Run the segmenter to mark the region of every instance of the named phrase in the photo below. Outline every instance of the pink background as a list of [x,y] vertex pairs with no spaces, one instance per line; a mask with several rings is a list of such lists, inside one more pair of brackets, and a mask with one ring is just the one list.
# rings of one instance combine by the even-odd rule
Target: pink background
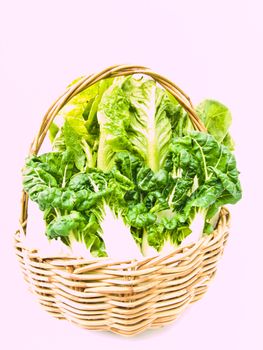
[[[0,293],[1,313],[0,320],[1,326],[0,349],[73,349],[77,348],[112,349],[158,349],[162,348],[187,349],[263,349],[262,332],[262,258],[263,235],[261,222],[262,214],[262,81],[263,48],[262,1],[223,0],[219,1],[136,1],[0,1],[0,17],[1,137],[1,180],[1,235],[0,248],[1,284]],[[12,245],[13,234],[17,227],[19,209],[20,171],[30,143],[34,137],[43,115],[51,103],[71,80],[80,75],[96,72],[114,63],[133,63],[148,66],[173,80],[187,92],[196,104],[205,97],[219,99],[231,109],[233,116],[232,134],[236,142],[236,152],[244,193],[242,201],[232,209],[232,225],[230,238],[216,277],[204,299],[192,306],[173,324],[157,331],[150,331],[134,338],[124,338],[105,332],[85,331],[62,321],[55,320],[43,311],[28,292],[20,274]]]

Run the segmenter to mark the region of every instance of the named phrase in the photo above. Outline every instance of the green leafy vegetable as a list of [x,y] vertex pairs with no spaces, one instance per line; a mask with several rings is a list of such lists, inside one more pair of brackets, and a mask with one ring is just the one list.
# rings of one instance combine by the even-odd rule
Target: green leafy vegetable
[[214,100],[205,100],[197,106],[196,110],[199,115],[201,119],[204,123],[209,133],[214,136],[217,141],[227,146],[230,150],[234,150],[234,144],[232,139],[228,131],[232,121],[231,113],[228,108],[219,102]]
[[[235,157],[232,152],[234,144],[229,132],[231,121],[231,114],[227,107],[217,101],[206,100],[197,106],[196,110],[207,129],[207,133],[195,131],[188,114],[173,96],[158,85],[151,78],[128,76],[100,81],[72,98],[59,112],[58,118],[62,119],[61,125],[53,122],[50,127],[50,139],[52,143],[53,151],[39,156],[33,156],[27,160],[23,172],[23,185],[31,200],[35,201],[43,212],[46,225],[46,235],[49,240],[60,240],[73,249],[83,247],[94,257],[110,256],[117,258],[141,258],[142,254],[147,255],[170,252],[178,245],[212,232],[217,222],[219,210],[223,205],[236,203],[241,199],[242,193]],[[74,89],[75,80],[69,88]]]
[[104,95],[99,106],[98,117],[100,128],[100,137],[97,167],[105,171],[110,169],[113,165],[116,152],[127,150],[143,159],[146,165],[154,171],[158,171],[162,166],[168,151],[169,144],[172,134],[172,128],[171,121],[175,122],[179,116],[178,109],[178,103],[172,100],[166,91],[158,87],[154,81],[145,78],[137,79],[132,76],[127,78],[117,78]]

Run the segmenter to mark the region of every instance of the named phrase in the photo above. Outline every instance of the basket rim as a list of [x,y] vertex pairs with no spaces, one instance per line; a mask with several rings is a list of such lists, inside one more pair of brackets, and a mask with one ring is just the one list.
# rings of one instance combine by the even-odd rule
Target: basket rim
[[222,207],[219,214],[219,218],[215,230],[211,234],[203,236],[197,241],[176,247],[171,253],[158,253],[153,256],[143,257],[139,259],[137,258],[117,259],[109,257],[96,257],[89,259],[86,258],[59,254],[53,255],[41,255],[37,248],[31,248],[27,247],[24,240],[25,236],[23,229],[19,228],[15,233],[14,238],[14,244],[16,248],[20,249],[31,258],[44,261],[45,260],[61,260],[68,261],[68,265],[81,265],[98,263],[107,264],[111,264],[115,263],[120,264],[134,264],[137,266],[149,267],[155,265],[178,255],[178,259],[189,256],[200,247],[205,244],[208,246],[213,244],[220,240],[225,233],[226,229],[228,229],[230,225],[230,212],[226,207]]

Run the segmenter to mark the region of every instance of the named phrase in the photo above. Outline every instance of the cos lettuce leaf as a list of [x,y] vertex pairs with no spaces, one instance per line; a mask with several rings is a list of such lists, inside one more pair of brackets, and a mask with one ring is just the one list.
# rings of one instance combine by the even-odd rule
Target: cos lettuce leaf
[[61,110],[57,117],[63,120],[62,126],[60,128],[54,123],[51,124],[50,131],[50,138],[54,149],[62,152],[66,150],[73,158],[76,166],[81,172],[87,167],[93,167],[96,165],[97,157],[97,152],[99,136],[99,127],[97,119],[97,113],[98,105],[104,93],[112,83],[112,79],[108,79],[99,82],[81,92],[71,99]]
[[231,150],[234,150],[234,143],[228,131],[230,126],[232,122],[232,116],[230,110],[226,106],[219,102],[214,100],[205,100],[197,106],[196,110],[201,119],[204,123],[206,127],[209,134],[213,135],[218,142],[222,143],[226,146]]
[[103,97],[99,106],[98,117],[100,128],[100,137],[98,153],[98,160],[97,167],[105,171],[111,169],[114,163],[114,158],[117,152],[126,150],[139,157],[144,161],[146,165],[154,171],[158,171],[162,167],[168,151],[169,144],[172,134],[172,128],[171,121],[174,121],[178,115],[178,104],[172,100],[164,90],[158,87],[154,81],[145,78],[137,79],[132,76],[127,78],[118,78],[106,92]]

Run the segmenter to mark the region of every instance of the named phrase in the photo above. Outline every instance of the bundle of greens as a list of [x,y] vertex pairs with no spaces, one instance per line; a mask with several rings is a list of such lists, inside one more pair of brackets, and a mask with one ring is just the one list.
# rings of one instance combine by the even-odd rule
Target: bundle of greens
[[91,256],[100,257],[131,257],[136,258],[170,251],[190,238],[197,239],[204,234],[209,234],[214,230],[220,209],[223,205],[236,203],[241,197],[241,190],[235,158],[233,154],[234,144],[228,130],[231,123],[231,115],[228,109],[217,101],[207,100],[198,105],[196,110],[207,129],[207,133],[195,131],[186,112],[171,94],[157,85],[155,81],[147,77],[128,76],[101,81],[85,90],[70,100],[66,106],[61,109],[59,116],[63,121],[60,126],[54,123],[50,126],[50,138],[53,148],[52,152],[28,158],[23,171],[23,185],[31,200],[37,203],[43,212],[46,225],[46,235],[49,240],[59,239],[69,247],[74,247],[74,241],[83,244]]

